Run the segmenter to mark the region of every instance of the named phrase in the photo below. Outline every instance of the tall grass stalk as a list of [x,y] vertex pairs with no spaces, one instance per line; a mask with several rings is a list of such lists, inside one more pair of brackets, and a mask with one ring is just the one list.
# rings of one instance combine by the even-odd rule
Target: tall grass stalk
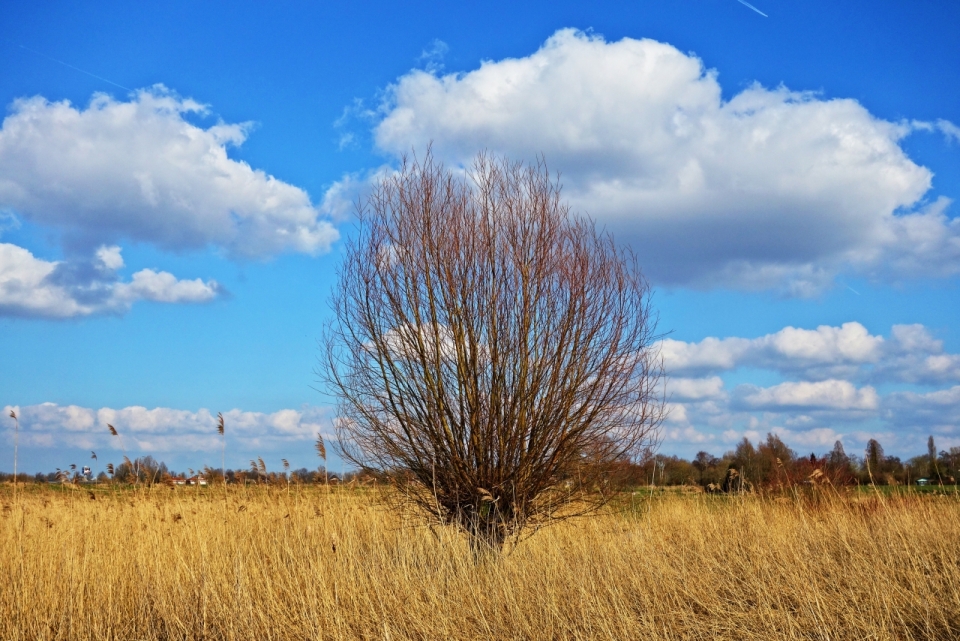
[[327,454],[325,444],[321,434],[318,431],[317,435],[317,439],[315,443],[315,448],[319,457],[323,460],[325,485],[329,487],[329,477],[327,469]]
[[9,415],[15,422],[14,460],[14,475],[13,479],[14,483],[14,498],[16,499],[18,476],[18,448],[19,426],[19,422],[18,417],[15,411],[11,409]]
[[218,433],[221,437],[222,445],[222,457],[221,472],[224,489],[224,505],[225,513],[228,507],[227,483],[225,461],[225,424],[223,416],[221,412],[218,412]]
[[107,426],[111,435],[117,437],[120,444],[124,462],[128,465],[135,478],[135,484],[139,483],[139,477],[138,470],[134,470],[134,466],[127,455],[122,438],[117,430],[113,425],[108,423]]

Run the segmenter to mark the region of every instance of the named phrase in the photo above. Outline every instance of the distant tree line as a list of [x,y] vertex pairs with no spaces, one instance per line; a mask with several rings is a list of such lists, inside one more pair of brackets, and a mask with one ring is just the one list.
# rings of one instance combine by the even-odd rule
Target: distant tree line
[[[919,479],[927,479],[930,484],[955,485],[960,473],[960,446],[938,451],[933,436],[929,437],[926,452],[903,461],[900,457],[886,455],[878,440],[871,438],[862,454],[848,454],[839,440],[827,454],[818,456],[814,453],[804,456],[787,446],[779,436],[771,433],[756,445],[745,437],[731,450],[719,457],[702,450],[689,460],[673,455],[657,454],[648,456],[638,462],[622,462],[614,475],[619,483],[634,486],[644,485],[673,486],[679,485],[720,486],[731,469],[755,487],[774,489],[793,486],[814,480],[827,481],[835,485],[912,485]],[[246,469],[205,468],[176,472],[149,455],[98,472],[92,479],[99,483],[140,484],[171,484],[175,479],[202,476],[208,484],[222,484],[225,477],[228,484],[308,485],[330,483],[371,483],[377,480],[369,474],[354,471],[330,475],[324,467],[291,469],[286,466],[280,471],[269,471],[261,458],[256,460]],[[46,473],[17,474],[20,483],[79,483],[87,480],[75,464]],[[13,481],[13,474],[0,472],[0,482]]]
[[[115,466],[109,463],[104,470],[94,470],[90,477],[83,474],[83,468],[74,464],[45,473],[40,471],[34,475],[22,473],[17,474],[17,481],[21,483],[79,483],[86,482],[153,485],[158,484],[174,484],[176,480],[202,477],[207,484],[222,484],[225,477],[228,484],[260,484],[279,485],[296,484],[305,485],[331,483],[368,483],[372,481],[368,476],[354,472],[331,474],[322,466],[312,470],[307,468],[291,469],[285,464],[282,471],[269,471],[261,459],[251,462],[250,468],[228,469],[206,467],[197,470],[189,469],[178,472],[169,468],[164,462],[155,460],[151,455],[127,461]],[[0,472],[0,482],[13,482],[13,474]]]
[[635,464],[624,464],[624,473],[634,485],[677,485],[720,486],[730,470],[736,470],[742,478],[757,487],[776,489],[814,481],[819,482],[828,481],[835,485],[910,485],[923,478],[932,484],[955,485],[960,473],[960,446],[938,451],[932,436],[928,439],[927,452],[902,461],[899,457],[886,455],[881,444],[875,438],[869,441],[862,455],[846,452],[841,442],[837,441],[830,452],[819,456],[814,453],[804,456],[787,446],[778,435],[770,433],[765,439],[756,444],[745,438],[732,450],[719,457],[701,450],[690,461],[681,457],[657,454]]

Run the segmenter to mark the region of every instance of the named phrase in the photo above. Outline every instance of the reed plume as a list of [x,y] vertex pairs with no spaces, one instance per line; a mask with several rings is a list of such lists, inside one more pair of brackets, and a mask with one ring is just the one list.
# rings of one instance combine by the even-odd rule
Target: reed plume
[[317,440],[315,444],[315,448],[317,452],[321,459],[326,463],[327,455],[325,445],[321,434],[319,432],[317,435]]
[[15,420],[15,436],[14,459],[14,492],[16,497],[17,485],[17,476],[18,454],[18,442],[19,424],[18,417],[15,411],[11,409],[9,416]]
[[325,485],[329,485],[329,477],[327,471],[327,454],[324,442],[321,433],[318,432],[315,447],[319,457],[324,461],[324,475]]
[[224,505],[226,510],[228,503],[228,499],[226,486],[227,484],[225,462],[225,424],[223,416],[221,412],[218,412],[218,422],[217,429],[218,433],[221,437],[222,447],[222,460],[221,471],[224,488]]

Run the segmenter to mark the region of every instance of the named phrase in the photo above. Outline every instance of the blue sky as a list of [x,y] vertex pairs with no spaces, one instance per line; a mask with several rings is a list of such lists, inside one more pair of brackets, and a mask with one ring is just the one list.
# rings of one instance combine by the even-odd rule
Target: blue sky
[[13,408],[21,415],[20,468],[35,472],[82,462],[95,449],[100,465],[122,456],[104,424],[115,424],[129,455],[152,455],[179,469],[220,463],[215,413],[227,416],[227,466],[242,467],[259,455],[274,469],[284,457],[295,467],[318,465],[312,446],[317,430],[332,439],[330,399],[318,389],[313,369],[343,240],[351,234],[350,202],[406,151],[433,143],[437,156],[456,167],[483,147],[525,161],[541,153],[562,178],[569,202],[634,247],[656,288],[672,413],[663,428],[661,451],[689,456],[702,448],[719,455],[741,438],[778,433],[799,452],[826,452],[838,438],[854,454],[876,436],[888,452],[908,456],[922,452],[931,433],[941,448],[960,445],[960,336],[957,329],[960,258],[960,83],[959,6],[936,2],[753,1],[764,16],[735,0],[664,1],[655,3],[489,3],[454,7],[446,3],[4,3],[0,39],[0,288],[0,406],[4,406],[2,470],[12,468]]

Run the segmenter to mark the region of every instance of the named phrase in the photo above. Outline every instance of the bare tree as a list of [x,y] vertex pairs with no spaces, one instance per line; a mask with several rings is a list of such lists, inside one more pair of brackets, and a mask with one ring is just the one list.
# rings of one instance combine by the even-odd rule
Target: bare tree
[[332,300],[334,316],[324,332],[322,366],[316,373],[338,397],[338,449],[349,462],[394,479],[398,496],[468,533],[474,549],[501,549],[507,540],[548,521],[590,511],[611,498],[611,471],[653,445],[665,409],[658,389],[663,365],[654,347],[656,319],[651,307],[651,290],[634,257],[590,221],[570,214],[543,162],[528,167],[480,153],[470,171],[454,174],[428,155],[421,162],[405,159],[397,173],[380,181],[358,209],[359,227],[347,246]]

